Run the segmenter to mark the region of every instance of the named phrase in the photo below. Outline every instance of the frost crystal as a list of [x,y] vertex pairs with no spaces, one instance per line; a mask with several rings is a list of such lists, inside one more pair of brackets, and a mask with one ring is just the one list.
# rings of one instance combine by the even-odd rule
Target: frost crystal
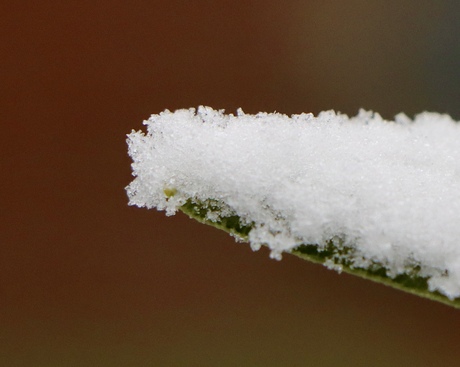
[[[344,247],[351,249],[349,263],[355,267],[366,267],[373,263],[380,263],[394,276],[405,273],[415,266],[421,275],[427,277],[430,290],[436,290],[452,299],[460,296],[460,220],[460,125],[446,115],[424,112],[412,120],[402,114],[396,116],[395,121],[385,121],[378,114],[362,110],[353,118],[330,111],[322,112],[316,117],[309,113],[289,116],[276,113],[245,114],[240,110],[234,115],[204,107],[194,109],[162,112],[146,121],[147,133],[133,131],[128,137],[129,153],[133,160],[133,181],[127,188],[130,204],[165,210],[169,216],[189,200],[220,203],[207,212],[207,220],[214,221],[233,212],[242,222],[252,224],[249,239],[252,248],[257,249],[262,244],[269,246],[274,259],[302,244],[314,244],[321,247],[333,238],[340,238]],[[325,264],[333,268],[341,268],[331,260]]]

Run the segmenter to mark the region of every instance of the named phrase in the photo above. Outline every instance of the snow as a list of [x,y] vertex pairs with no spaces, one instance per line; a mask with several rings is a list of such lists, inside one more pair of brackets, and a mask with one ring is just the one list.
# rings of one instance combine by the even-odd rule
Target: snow
[[[424,112],[411,119],[403,114],[396,115],[395,121],[386,121],[378,114],[362,110],[353,118],[330,111],[321,112],[317,117],[307,114],[287,116],[277,113],[244,114],[240,109],[235,116],[205,106],[171,112],[167,110],[144,121],[148,132],[134,131],[128,135],[129,154],[133,160],[132,168],[135,178],[127,188],[130,205],[165,210],[169,216],[189,199],[203,201],[210,198],[222,203],[226,213],[215,213],[207,219],[217,220],[220,215],[237,214],[244,223],[254,223],[248,239],[254,250],[265,244],[271,249],[271,256],[276,258],[302,244],[326,245],[332,238],[340,238],[345,246],[353,249],[349,259],[355,267],[365,268],[374,262],[384,265],[392,276],[408,272],[416,266],[420,267],[420,275],[427,276],[430,290],[436,290],[452,299],[460,296],[460,135],[460,124],[445,115]],[[334,268],[334,264],[329,261],[326,266]],[[175,194],[165,196],[165,190]]]

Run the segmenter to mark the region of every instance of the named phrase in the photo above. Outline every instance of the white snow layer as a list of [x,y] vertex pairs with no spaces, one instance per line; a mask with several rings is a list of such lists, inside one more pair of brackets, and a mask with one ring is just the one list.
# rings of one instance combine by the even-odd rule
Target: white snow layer
[[[418,265],[421,269],[419,275],[428,277],[429,290],[436,290],[452,299],[460,296],[460,136],[460,125],[448,116],[427,112],[417,115],[413,121],[403,114],[397,115],[394,121],[386,121],[378,114],[362,110],[353,118],[330,111],[321,112],[317,117],[307,114],[287,116],[277,113],[246,114],[240,110],[234,115],[204,107],[171,111],[167,110],[146,120],[147,133],[133,131],[128,137],[129,153],[133,160],[133,181],[127,188],[130,204],[167,211],[168,215],[173,214],[188,199],[203,200],[214,199],[223,203],[244,221],[254,225],[248,237],[253,249],[267,244],[275,258],[301,244],[316,244],[321,247],[334,238],[341,238],[347,246],[353,248],[353,266],[364,268],[374,261],[383,265],[393,277]],[[164,189],[174,189],[178,192],[168,200]]]

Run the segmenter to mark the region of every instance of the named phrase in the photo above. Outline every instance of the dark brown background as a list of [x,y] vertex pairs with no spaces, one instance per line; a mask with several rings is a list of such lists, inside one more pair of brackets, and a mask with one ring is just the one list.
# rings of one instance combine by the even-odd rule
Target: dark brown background
[[140,129],[142,120],[165,109],[186,108],[203,104],[233,112],[240,106],[247,112],[276,110],[287,114],[335,109],[353,116],[362,107],[380,112],[387,119],[404,110],[409,116],[426,109],[449,113],[460,120],[460,36],[457,19],[460,10],[455,1],[203,1],[4,1],[0,6],[0,96],[2,128],[0,266],[0,366],[455,366],[460,358],[460,311],[356,278],[335,273],[287,255],[280,263],[269,259],[267,251],[252,253],[248,245],[236,244],[228,235],[180,216],[168,218],[158,212],[128,206],[124,187],[132,180],[124,135],[132,129]]

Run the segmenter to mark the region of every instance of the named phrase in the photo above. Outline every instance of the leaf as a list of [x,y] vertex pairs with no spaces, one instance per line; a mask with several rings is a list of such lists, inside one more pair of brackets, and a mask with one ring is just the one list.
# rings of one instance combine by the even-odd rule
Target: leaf
[[[325,265],[340,272],[344,272],[401,290],[406,292],[451,306],[456,308],[460,308],[460,299],[452,300],[436,291],[432,292],[428,289],[427,277],[419,276],[419,268],[414,267],[413,272],[409,274],[400,274],[393,278],[387,275],[387,270],[381,264],[373,263],[368,269],[363,269],[350,266],[350,262],[346,252],[352,249],[340,247],[341,239],[331,239],[324,249],[319,249],[317,245],[313,244],[304,244],[292,250],[291,254],[308,261],[319,264]],[[247,225],[241,224],[239,217],[235,215],[223,217],[219,217],[215,220],[207,219],[208,213],[218,211],[219,207],[219,203],[214,200],[210,200],[205,203],[195,200],[188,199],[186,203],[178,208],[185,214],[201,223],[209,225],[228,233],[240,240],[247,242],[249,233],[251,229],[251,225]],[[176,191],[165,190],[165,194],[169,196]]]

